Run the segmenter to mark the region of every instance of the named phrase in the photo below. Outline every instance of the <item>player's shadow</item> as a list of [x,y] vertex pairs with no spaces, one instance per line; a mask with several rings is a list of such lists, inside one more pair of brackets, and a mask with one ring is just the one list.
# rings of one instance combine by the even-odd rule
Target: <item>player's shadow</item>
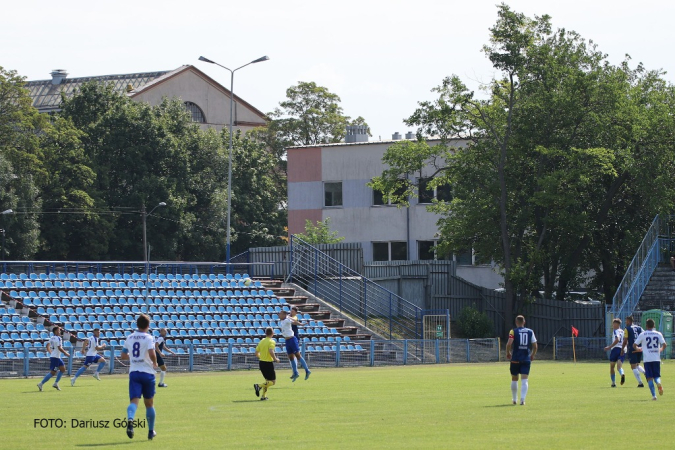
[[258,402],[259,404],[260,400],[260,399],[257,399],[253,400],[233,400],[232,403],[241,403]]
[[517,405],[509,404],[498,404],[496,405],[486,405],[483,407],[488,408],[494,408],[509,407],[513,407]]
[[113,446],[124,445],[133,444],[134,442],[130,440],[128,441],[117,442],[105,443],[81,444],[75,446],[78,447],[96,447]]

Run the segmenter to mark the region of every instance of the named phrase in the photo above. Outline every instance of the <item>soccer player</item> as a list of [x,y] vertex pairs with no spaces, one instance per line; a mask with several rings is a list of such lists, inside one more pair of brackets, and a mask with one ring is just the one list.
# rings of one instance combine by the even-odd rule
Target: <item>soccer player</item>
[[99,345],[100,330],[97,328],[93,330],[93,335],[87,338],[84,342],[82,352],[86,354],[84,365],[79,369],[71,380],[71,386],[75,386],[76,379],[84,373],[88,369],[91,364],[99,362],[98,366],[93,376],[96,379],[100,381],[99,373],[106,364],[106,360],[96,352],[104,350],[106,346],[105,344]]
[[166,339],[167,331],[164,327],[160,331],[160,337],[156,338],[155,343],[155,350],[157,357],[157,364],[161,370],[160,375],[160,379],[158,387],[167,387],[164,381],[167,369],[163,358],[165,351],[175,356],[176,354],[166,346],[165,337]]
[[625,384],[625,376],[622,364],[625,356],[623,352],[624,331],[621,328],[622,320],[617,318],[613,320],[613,343],[603,349],[607,351],[611,350],[609,359],[610,361],[610,369],[611,387],[616,388],[615,377],[615,366],[618,367],[619,374],[621,375],[621,385]]
[[521,381],[521,390],[520,405],[525,405],[525,401],[529,386],[529,377],[531,362],[534,359],[538,349],[537,341],[533,331],[525,326],[525,320],[524,316],[520,315],[515,319],[516,327],[510,331],[508,340],[506,346],[506,358],[511,360],[510,367],[510,372],[512,376],[511,388],[513,405],[517,405],[517,398],[518,380],[520,375]]
[[299,335],[298,326],[300,325],[304,325],[297,317],[298,309],[296,306],[292,306],[290,313],[290,316],[293,322],[292,323],[292,329],[295,336],[298,340],[299,343]]
[[623,342],[624,353],[628,358],[631,368],[638,383],[638,388],[643,388],[644,386],[640,374],[645,372],[640,363],[642,359],[642,352],[634,352],[633,345],[636,339],[644,330],[638,325],[634,325],[632,316],[628,316],[626,319],[626,327],[624,331],[624,344]]
[[659,395],[663,395],[663,388],[661,384],[660,371],[661,359],[660,354],[667,346],[664,338],[662,334],[654,329],[655,323],[653,319],[647,319],[646,324],[647,330],[638,336],[633,345],[635,351],[642,351],[644,358],[644,363],[645,373],[652,396],[653,400],[657,400],[654,384],[655,382],[658,389]]
[[[265,331],[265,337],[256,345],[256,355],[259,359],[259,368],[265,380],[265,384],[254,384],[255,394],[259,397],[261,401],[268,400],[266,396],[268,388],[275,384],[276,376],[274,366],[274,362],[280,362],[275,353],[276,342],[273,340],[274,330],[269,326]],[[262,389],[262,397],[260,397],[260,392]]]
[[[62,376],[65,372],[65,366],[63,360],[59,357],[62,352],[67,358],[71,355],[64,350],[62,345],[61,330],[58,326],[52,328],[53,335],[49,340],[46,345],[47,352],[50,353],[50,371],[37,386],[41,392],[43,387],[43,386],[49,379],[55,375],[57,376],[53,386],[56,389],[60,391],[60,388],[58,384]],[[56,369],[60,370],[57,374]]]
[[148,331],[150,324],[150,318],[142,313],[137,320],[137,329],[127,337],[122,351],[122,360],[129,360],[129,391],[130,403],[127,409],[127,436],[133,439],[134,433],[133,420],[142,394],[146,410],[146,415],[148,426],[148,439],[152,440],[156,435],[154,428],[156,415],[154,406],[155,384],[155,371],[157,363],[153,336]]
[[285,341],[286,350],[293,372],[291,379],[294,382],[299,376],[297,365],[299,361],[305,372],[305,380],[307,380],[311,374],[306,362],[300,353],[299,342],[292,330],[293,321],[286,311],[282,310],[279,314],[281,331]]

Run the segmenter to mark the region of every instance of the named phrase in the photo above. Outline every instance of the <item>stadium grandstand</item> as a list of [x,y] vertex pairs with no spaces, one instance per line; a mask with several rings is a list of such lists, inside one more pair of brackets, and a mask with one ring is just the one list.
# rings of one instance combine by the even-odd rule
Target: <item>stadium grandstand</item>
[[[100,328],[102,340],[110,349],[103,352],[107,358],[119,357],[125,336],[134,330],[137,314],[148,313],[153,319],[152,333],[157,336],[160,328],[168,329],[167,345],[174,347],[177,355],[188,354],[191,347],[196,355],[220,355],[230,353],[245,358],[249,354],[253,362],[257,340],[263,336],[265,327],[274,327],[279,343],[284,344],[277,325],[277,313],[297,305],[304,325],[300,330],[306,353],[328,353],[343,352],[362,352],[364,347],[341,333],[354,333],[352,327],[339,327],[344,321],[330,318],[330,311],[321,311],[316,304],[308,304],[306,297],[294,295],[293,289],[280,289],[280,283],[272,280],[251,280],[249,287],[244,284],[249,274],[143,274],[78,272],[74,273],[1,273],[0,277],[3,305],[0,309],[0,360],[49,359],[43,349],[53,326],[60,326],[65,332],[65,345],[75,349],[74,358],[84,358],[78,349],[93,329]],[[362,340],[370,338],[368,334],[354,335]]]

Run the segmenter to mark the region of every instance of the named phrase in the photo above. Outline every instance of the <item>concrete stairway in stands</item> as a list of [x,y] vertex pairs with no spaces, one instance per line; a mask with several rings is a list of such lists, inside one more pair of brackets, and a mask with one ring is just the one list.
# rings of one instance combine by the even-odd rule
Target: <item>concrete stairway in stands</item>
[[642,311],[653,309],[661,309],[669,311],[675,311],[675,273],[670,266],[664,265],[660,265],[656,269],[642,295],[636,309]]

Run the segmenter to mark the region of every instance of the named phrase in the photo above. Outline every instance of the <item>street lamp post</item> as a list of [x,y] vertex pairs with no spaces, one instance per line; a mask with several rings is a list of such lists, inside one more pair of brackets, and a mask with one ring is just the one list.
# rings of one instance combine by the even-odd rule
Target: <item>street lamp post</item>
[[[2,257],[2,261],[6,260],[5,259],[5,239],[6,231],[4,227],[0,230],[2,234],[2,245],[1,249]],[[12,209],[8,209],[6,210],[1,212],[0,215],[5,215],[14,213]],[[3,226],[4,224],[4,216],[3,218]]]
[[249,65],[269,60],[269,56],[264,56],[252,61],[233,70],[200,55],[199,60],[205,62],[219,66],[229,71],[231,75],[230,102],[229,136],[228,159],[228,181],[227,204],[226,257],[226,262],[230,264],[231,234],[230,228],[231,224],[231,196],[232,174],[232,158],[233,136],[233,119],[234,115],[233,111],[234,99],[233,87],[234,73],[238,70]]
[[143,220],[143,240],[144,256],[144,260],[147,266],[149,261],[148,257],[147,236],[147,225],[146,227],[147,220],[147,216],[152,214],[153,211],[159,207],[167,206],[165,202],[159,202],[150,212],[146,212],[146,208],[144,204],[142,206],[141,212]]

